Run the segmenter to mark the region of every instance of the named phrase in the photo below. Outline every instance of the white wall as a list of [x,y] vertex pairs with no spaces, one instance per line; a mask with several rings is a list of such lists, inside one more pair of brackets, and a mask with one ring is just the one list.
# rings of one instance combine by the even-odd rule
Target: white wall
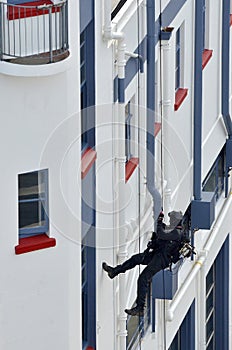
[[[0,306],[1,310],[0,325],[0,341],[2,349],[11,350],[16,348],[33,349],[81,349],[81,324],[80,320],[81,310],[80,237],[81,228],[80,215],[80,156],[79,75],[78,66],[79,48],[78,9],[75,2],[70,2],[70,48],[71,56],[68,70],[66,65],[63,73],[41,77],[44,67],[35,66],[32,76],[22,77],[14,76],[14,71],[23,73],[27,68],[1,63],[1,68],[7,66],[8,75],[0,74],[1,132],[1,194],[0,205],[2,220],[0,259],[2,268],[0,272]],[[14,248],[18,243],[18,187],[17,178],[18,174],[44,168],[49,168],[49,202],[50,236],[56,238],[56,247],[27,253],[22,255],[15,255]]]

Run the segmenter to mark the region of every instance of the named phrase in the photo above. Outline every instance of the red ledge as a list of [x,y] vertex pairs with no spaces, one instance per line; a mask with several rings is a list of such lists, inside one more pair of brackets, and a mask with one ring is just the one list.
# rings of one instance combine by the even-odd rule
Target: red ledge
[[184,88],[180,88],[176,91],[175,98],[174,110],[177,111],[182,103],[186,97],[188,93],[188,89]]
[[52,9],[52,13],[59,12],[60,12],[60,7],[54,5],[52,1],[48,0],[38,0],[40,1],[35,1],[24,3],[22,3],[16,7],[17,6],[8,6],[7,16],[8,20],[14,20],[19,19],[36,16],[47,14],[49,13],[49,10],[44,8],[45,9],[37,9],[38,6],[47,5],[53,5]]
[[55,238],[50,238],[45,234],[40,234],[38,235],[29,237],[21,238],[19,240],[19,245],[15,246],[15,254],[22,254],[33,251],[56,246],[56,242]]
[[157,136],[157,135],[161,129],[161,123],[159,122],[155,122],[155,124],[154,135]]
[[125,174],[125,178],[126,182],[128,181],[131,176],[138,165],[139,163],[139,158],[131,158],[126,164]]
[[92,347],[89,346],[85,349],[88,350],[96,350]]
[[230,26],[232,26],[232,14],[230,14]]
[[206,49],[203,51],[202,60],[202,68],[203,70],[211,58],[213,53],[213,50],[210,50]]
[[88,147],[84,153],[83,152],[81,163],[81,178],[83,179],[85,177],[92,166],[96,159],[97,153],[96,155],[96,151],[89,147]]

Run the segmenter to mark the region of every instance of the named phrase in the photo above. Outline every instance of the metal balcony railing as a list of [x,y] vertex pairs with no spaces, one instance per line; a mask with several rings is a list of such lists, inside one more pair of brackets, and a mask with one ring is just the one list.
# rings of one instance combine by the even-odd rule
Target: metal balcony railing
[[57,4],[53,4],[50,0],[45,0],[42,5],[34,6],[16,5],[0,2],[0,60],[15,63],[28,65],[39,64],[47,64],[65,59],[68,55],[68,8],[67,0],[65,0]]

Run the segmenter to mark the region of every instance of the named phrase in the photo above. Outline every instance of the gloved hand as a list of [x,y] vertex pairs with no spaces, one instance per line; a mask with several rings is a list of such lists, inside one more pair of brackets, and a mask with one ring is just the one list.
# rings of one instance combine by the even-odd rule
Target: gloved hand
[[152,240],[150,240],[149,242],[148,240],[147,247],[148,248],[150,248],[148,249],[152,248],[153,244]]
[[164,217],[164,213],[161,211],[158,217],[158,222],[162,222],[162,221]]

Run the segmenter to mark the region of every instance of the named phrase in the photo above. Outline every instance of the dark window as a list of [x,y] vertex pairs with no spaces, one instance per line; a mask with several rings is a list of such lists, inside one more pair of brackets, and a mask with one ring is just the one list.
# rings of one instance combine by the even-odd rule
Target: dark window
[[121,9],[126,2],[128,0],[118,0],[113,2],[116,4],[114,5],[113,10],[111,14],[111,21],[114,18]]
[[203,183],[203,191],[210,192],[214,192],[216,200],[218,200],[224,189],[225,179],[225,150],[223,147],[223,149],[220,153],[217,159],[210,170]]
[[48,232],[48,228],[48,170],[41,170],[39,171],[31,172],[18,175],[18,198],[19,206],[18,210],[19,232],[20,238]]
[[206,324],[205,322],[206,330],[206,349],[209,350],[215,350],[215,264],[213,264],[206,278]]
[[131,130],[132,132],[131,123],[131,119],[133,116],[131,112],[131,102],[129,101],[125,108],[125,150],[126,158],[127,162],[132,156],[131,147]]
[[168,350],[194,350],[195,348],[195,302],[193,302],[186,315],[181,325],[172,342]]
[[180,69],[181,53],[180,36],[180,28],[179,28],[176,33],[176,59],[175,76],[175,90],[178,90],[180,87]]
[[144,313],[144,317],[134,316],[128,316],[127,325],[127,333],[128,331],[127,340],[127,350],[131,350],[136,348],[136,344],[139,344],[140,338],[142,338],[143,337],[151,322],[150,314],[151,312],[150,308],[151,302],[151,288],[150,286],[149,291],[146,299],[146,303],[147,307],[145,309]]

